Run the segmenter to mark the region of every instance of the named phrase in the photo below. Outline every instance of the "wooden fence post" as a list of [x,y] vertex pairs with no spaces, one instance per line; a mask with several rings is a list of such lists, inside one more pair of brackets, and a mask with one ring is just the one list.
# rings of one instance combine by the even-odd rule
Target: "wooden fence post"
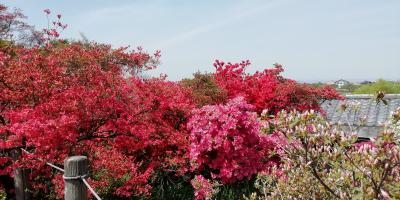
[[[17,168],[13,170],[14,179],[15,195],[15,199],[18,200],[26,200],[30,199],[30,195],[28,190],[28,186],[27,175],[26,170],[19,168]],[[17,160],[20,159],[22,152],[21,150],[17,149],[18,150],[13,150],[11,153],[13,160]]]
[[87,188],[81,179],[76,177],[87,175],[88,171],[88,161],[86,156],[73,156],[66,159],[65,158],[64,165],[64,170],[65,170],[64,174],[65,192],[64,190],[65,196],[65,200],[86,200],[88,199],[87,194]]

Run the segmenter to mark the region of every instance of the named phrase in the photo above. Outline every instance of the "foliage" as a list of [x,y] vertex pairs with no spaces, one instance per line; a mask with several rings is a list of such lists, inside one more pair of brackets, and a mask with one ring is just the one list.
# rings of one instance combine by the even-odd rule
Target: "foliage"
[[190,182],[191,178],[190,174],[180,175],[182,176],[177,176],[175,172],[166,172],[158,171],[154,177],[149,181],[152,187],[151,192],[151,196],[146,198],[147,199],[157,200],[160,199],[193,199],[194,195],[194,190]]
[[226,91],[221,88],[217,85],[215,81],[214,74],[208,73],[203,74],[199,72],[195,72],[197,73],[193,74],[194,78],[190,79],[184,79],[180,82],[184,87],[189,88],[192,92],[193,98],[197,106],[200,107],[207,105],[212,105],[226,102],[227,98],[227,96]]
[[272,128],[287,139],[289,144],[282,146],[282,162],[280,168],[273,168],[267,173],[259,174],[256,185],[260,190],[260,198],[287,199],[297,198],[304,199],[312,198],[323,199],[387,199],[400,197],[400,148],[393,129],[386,129],[375,139],[368,143],[353,144],[357,139],[356,135],[345,132],[333,127],[313,111],[303,113],[295,112],[290,113],[284,112],[279,113],[277,117],[268,122],[266,128]]
[[347,93],[352,93],[357,90],[357,89],[361,87],[361,86],[357,84],[349,83],[350,84],[346,84],[340,88]]
[[387,94],[399,94],[400,92],[400,83],[387,81],[382,79],[380,79],[373,83],[365,85],[364,85],[357,89],[352,93],[357,94],[375,94],[381,91]]
[[231,184],[220,185],[216,190],[218,191],[215,195],[214,193],[213,199],[219,200],[234,199],[243,199],[244,196],[247,196],[257,191],[257,190],[254,186],[254,182],[255,178],[251,178],[253,179],[247,180],[247,179],[240,181],[235,182]]
[[328,85],[328,84],[321,82],[316,82],[312,83],[309,83],[307,84],[313,87],[324,87]]
[[6,200],[7,197],[5,191],[4,190],[0,190],[0,200]]

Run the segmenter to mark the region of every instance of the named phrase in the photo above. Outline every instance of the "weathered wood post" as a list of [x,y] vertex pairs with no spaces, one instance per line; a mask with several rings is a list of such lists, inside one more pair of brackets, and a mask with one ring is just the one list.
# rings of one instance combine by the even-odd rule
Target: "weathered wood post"
[[[26,200],[30,199],[30,195],[28,190],[28,186],[27,175],[26,170],[19,168],[17,168],[13,170],[14,179],[15,195],[15,199],[18,200]],[[22,153],[20,149],[16,149],[18,150],[13,150],[11,153],[13,160],[17,160],[20,159]]]
[[65,170],[64,174],[65,192],[64,190],[65,196],[65,200],[86,200],[88,199],[87,194],[87,188],[83,182],[79,177],[87,175],[88,171],[88,161],[86,156],[73,156],[66,159],[65,158],[64,165],[64,170]]

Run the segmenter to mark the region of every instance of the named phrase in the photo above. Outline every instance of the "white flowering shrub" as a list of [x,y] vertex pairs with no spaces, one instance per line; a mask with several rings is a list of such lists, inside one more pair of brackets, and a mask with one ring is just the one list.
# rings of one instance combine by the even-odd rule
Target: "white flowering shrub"
[[400,151],[399,142],[396,138],[399,134],[399,117],[400,109],[397,109],[384,131],[370,142],[358,143],[356,134],[346,132],[340,127],[335,127],[331,125],[321,116],[311,111],[302,113],[298,112],[280,112],[276,117],[269,119],[264,117],[265,122],[262,131],[278,133],[288,142],[281,144],[279,152],[281,159],[280,165],[258,175],[255,185],[259,190],[259,194],[254,194],[247,199],[400,199]]

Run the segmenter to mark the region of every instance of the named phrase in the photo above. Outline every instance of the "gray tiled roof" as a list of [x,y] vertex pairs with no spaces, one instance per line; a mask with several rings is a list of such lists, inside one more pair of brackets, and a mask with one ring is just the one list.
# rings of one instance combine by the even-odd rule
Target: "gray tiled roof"
[[[322,107],[326,113],[326,118],[334,124],[342,123],[343,124],[349,124],[360,129],[359,136],[366,137],[372,137],[376,135],[380,129],[381,125],[389,118],[391,114],[396,108],[400,107],[400,94],[387,94],[383,97],[387,102],[387,106],[381,101],[377,103],[374,95],[346,95],[346,100],[337,100],[325,101],[322,105]],[[359,110],[355,109],[350,105],[359,101]],[[339,110],[342,104],[348,105],[348,108],[343,112]],[[365,122],[360,127],[360,120],[363,116],[365,118]]]

